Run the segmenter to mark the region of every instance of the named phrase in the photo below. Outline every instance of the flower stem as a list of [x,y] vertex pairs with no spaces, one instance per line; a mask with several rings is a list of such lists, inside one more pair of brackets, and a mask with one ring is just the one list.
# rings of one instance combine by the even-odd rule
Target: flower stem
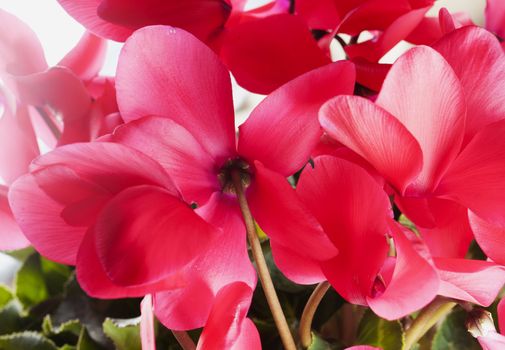
[[184,350],[194,350],[196,349],[196,345],[186,331],[178,331],[172,330],[172,332],[174,336],[182,348]]
[[457,303],[442,297],[438,297],[421,311],[410,327],[405,331],[405,341],[403,350],[408,350],[418,342],[418,340],[422,338],[427,331],[450,312]]
[[307,348],[311,345],[312,341],[311,325],[316,311],[321,301],[326,293],[330,287],[329,281],[324,281],[317,285],[310,297],[305,306],[301,317],[299,331],[301,343],[303,348]]
[[251,247],[254,260],[256,262],[257,270],[267,301],[280,336],[285,350],[296,350],[296,346],[289,327],[278,298],[271,278],[256,230],[255,224],[245,196],[240,174],[236,171],[232,171],[232,178],[239,204],[242,213],[246,228],[248,240]]
[[49,115],[42,107],[36,107],[36,109],[39,114],[51,132],[57,141],[61,138],[61,132]]

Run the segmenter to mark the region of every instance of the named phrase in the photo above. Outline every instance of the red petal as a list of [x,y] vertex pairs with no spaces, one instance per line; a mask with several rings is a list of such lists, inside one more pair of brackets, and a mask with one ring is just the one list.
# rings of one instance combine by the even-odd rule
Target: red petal
[[[318,111],[322,104],[330,98],[342,94],[352,94],[355,76],[353,65],[349,62],[341,61],[316,69],[297,78],[278,89],[264,99],[253,111],[245,123],[240,126],[240,133],[238,149],[240,154],[251,163],[255,160],[259,160],[273,170],[288,176],[300,169],[307,162],[310,155],[321,135],[321,131],[317,118]],[[317,92],[312,86],[318,86]]]
[[418,143],[406,128],[395,118],[385,110],[363,98],[354,96],[339,96],[329,101],[321,108],[319,121],[328,134],[354,151],[371,163],[375,168],[382,175],[401,192],[415,179],[422,167],[422,154]]
[[188,276],[192,276],[187,287],[173,291],[155,294],[155,311],[158,318],[167,328],[178,330],[184,330],[202,327],[206,322],[216,294],[224,286],[234,282],[241,281],[254,288],[256,284],[256,273],[249,259],[247,251],[245,228],[235,199],[219,193],[215,193],[206,205],[197,209],[198,213],[209,222],[222,229],[222,236],[214,242],[214,246],[209,248],[204,256],[193,265],[193,270],[188,271]]
[[105,60],[107,45],[106,40],[100,38],[86,31],[85,33],[75,47],[68,53],[65,56],[58,64],[59,66],[63,66],[68,68],[81,79],[85,81],[90,80],[96,76],[97,76]]
[[473,212],[469,210],[468,213],[470,224],[476,240],[481,248],[490,259],[500,264],[505,265],[505,251],[503,248],[505,244],[505,226],[493,224],[485,220],[484,220]]
[[435,258],[434,261],[441,280],[439,295],[466,301],[486,307],[493,303],[505,282],[505,267],[490,262],[477,260]]
[[348,301],[361,304],[365,302],[364,298],[370,291],[373,282],[386,257],[388,246],[385,235],[387,231],[386,219],[391,216],[390,205],[387,195],[377,183],[367,172],[356,165],[341,159],[328,156],[322,156],[314,159],[314,168],[307,166],[302,173],[298,182],[297,191],[301,200],[322,226],[325,232],[339,250],[339,254],[334,259],[323,263],[322,268],[324,273],[334,288]]
[[391,67],[391,64],[385,64],[370,62],[360,58],[352,60],[356,67],[356,81],[366,87],[375,91],[379,91],[381,88],[385,78]]
[[430,263],[420,256],[411,243],[405,236],[396,223],[391,223],[390,228],[397,252],[397,257],[394,272],[391,281],[382,295],[375,297],[367,297],[368,304],[376,314],[386,319],[391,320],[400,318],[422,308],[430,302],[436,295],[439,288],[439,279],[437,273]]
[[505,5],[503,1],[497,0],[487,0],[486,3],[487,4],[485,12],[485,28],[496,34],[502,38],[505,38]]
[[295,2],[295,7],[296,13],[303,17],[311,29],[315,29],[332,30],[337,27],[340,20],[340,17],[334,0],[323,0],[319,1],[307,0],[299,0]]
[[138,30],[124,45],[118,65],[116,85],[118,97],[118,102],[122,117],[128,121],[151,115],[168,117],[187,129],[207,150],[212,156],[220,159],[228,157],[234,153],[235,145],[234,115],[229,74],[216,55],[207,47],[190,34],[182,30],[163,26],[154,26]]
[[260,162],[255,162],[256,170],[254,181],[246,193],[253,216],[259,225],[275,244],[281,245],[292,250],[298,255],[319,261],[331,258],[337,254],[337,250],[323,231],[320,225],[301,202],[294,191],[285,178],[265,167]]
[[503,136],[505,132],[505,119],[487,126],[478,132],[453,163],[437,189],[437,193],[444,197],[456,201],[470,209],[483,219],[491,222],[505,226],[505,214],[502,209],[505,202],[505,183],[504,179],[505,173],[505,140]]
[[[259,339],[259,333],[257,331],[247,336],[240,331],[251,330],[249,324],[244,327],[244,323],[251,301],[253,290],[246,284],[242,282],[236,282],[223,287],[217,294],[213,306],[198,343],[197,349],[201,350],[206,349],[261,349],[261,345]],[[238,347],[237,340],[239,340],[241,347]]]
[[156,160],[161,164],[174,181],[187,203],[196,202],[203,205],[213,192],[220,190],[217,174],[217,166],[212,158],[201,145],[186,129],[170,119],[159,117],[145,117],[129,123],[115,130],[113,137],[115,141],[136,149]]
[[296,77],[311,70],[329,63],[330,59],[318,46],[307,27],[301,18],[288,14],[279,14],[245,22],[232,27],[225,34],[220,55],[223,60],[241,86],[250,91],[262,94],[267,94]]
[[411,50],[399,58],[393,66],[385,80],[382,89],[376,102],[397,118],[414,136],[421,146],[423,158],[423,168],[415,183],[410,186],[409,191],[417,192],[432,191],[460,149],[465,126],[466,110],[464,97],[461,85],[451,68],[443,58],[435,51],[427,47],[419,47]]
[[107,203],[101,212],[95,225],[97,250],[100,259],[108,276],[117,284],[127,286],[157,282],[178,272],[193,263],[209,246],[211,241],[217,237],[218,231],[199,217],[185,203],[162,188],[153,186],[138,186],[124,190]]
[[7,187],[0,185],[0,250],[12,250],[21,249],[29,246],[30,243],[21,231],[13,216],[8,202],[7,195]]

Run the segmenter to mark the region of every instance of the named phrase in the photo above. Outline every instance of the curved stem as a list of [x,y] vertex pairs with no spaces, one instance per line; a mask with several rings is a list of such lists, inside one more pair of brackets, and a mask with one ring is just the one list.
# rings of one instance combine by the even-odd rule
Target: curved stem
[[316,311],[321,301],[326,293],[330,287],[329,281],[324,281],[317,285],[306,304],[304,308],[300,322],[299,332],[302,346],[307,349],[311,345],[312,341],[311,325]]
[[256,230],[255,224],[245,196],[240,175],[237,171],[232,171],[231,175],[246,228],[248,240],[252,250],[253,257],[256,263],[258,275],[261,283],[270,309],[284,347],[287,350],[296,350],[296,346],[275,290],[266,262]]
[[61,132],[49,115],[42,107],[36,107],[36,109],[39,114],[51,132],[57,141],[61,138]]
[[172,332],[174,336],[182,348],[184,350],[196,350],[196,345],[186,331],[178,331],[172,330]]
[[422,338],[427,331],[450,312],[457,303],[445,298],[438,297],[421,311],[410,327],[405,331],[405,341],[403,350],[408,350]]

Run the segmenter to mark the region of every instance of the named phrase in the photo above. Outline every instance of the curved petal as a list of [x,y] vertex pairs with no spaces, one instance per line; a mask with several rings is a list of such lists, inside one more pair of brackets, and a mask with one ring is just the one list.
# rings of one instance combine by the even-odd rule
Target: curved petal
[[117,41],[125,41],[130,36],[134,29],[113,24],[99,17],[97,11],[98,7],[103,0],[58,0],[61,6],[77,21],[86,27],[90,31],[98,36]]
[[30,243],[25,236],[24,236],[14,218],[8,202],[7,195],[7,187],[0,185],[0,250],[14,250],[23,248],[28,247]]
[[[390,226],[392,236],[394,240],[397,253],[396,263],[391,281],[386,288],[383,294],[376,297],[367,297],[368,306],[378,315],[386,319],[391,320],[400,318],[422,308],[430,302],[437,294],[439,287],[439,277],[434,267],[419,254],[395,222],[391,222]],[[419,281],[424,281],[420,285]]]
[[35,73],[43,71],[48,67],[44,57],[43,49],[35,33],[24,23],[12,14],[0,9],[0,75],[3,77],[5,73],[16,75],[23,75]]
[[[289,176],[301,168],[308,160],[310,154],[319,140],[321,132],[317,117],[318,111],[322,104],[330,98],[342,94],[353,94],[355,75],[353,64],[345,61],[340,61],[311,71],[291,81],[278,89],[264,99],[252,112],[249,118],[240,127],[238,147],[238,152],[251,163],[255,160],[259,160],[271,169],[285,176]],[[312,87],[318,86],[317,91]]]
[[95,298],[106,299],[141,297],[149,293],[178,289],[186,286],[188,282],[184,274],[176,275],[153,284],[147,284],[127,287],[114,284],[106,274],[97,254],[95,235],[94,227],[91,227],[84,236],[82,240],[77,254],[76,263],[76,274],[79,284],[88,295]]
[[87,81],[97,76],[104,63],[106,54],[107,44],[106,40],[98,37],[86,31],[75,47],[68,53],[63,58],[58,64],[59,66],[63,66],[68,68],[82,80]]
[[268,169],[259,162],[255,162],[256,170],[254,181],[247,191],[247,198],[254,218],[269,237],[271,241],[290,249],[302,256],[319,261],[325,260],[334,257],[338,251],[329,239],[316,219],[302,203],[286,179],[280,175]]
[[493,35],[485,30],[474,26],[468,26],[456,30],[446,35],[433,46],[446,60],[451,66],[461,82],[467,102],[467,118],[465,130],[465,145],[483,126],[502,119],[505,114],[505,106],[502,102],[505,98],[504,86],[502,82],[505,81],[505,56],[499,43]]
[[377,38],[353,45],[346,46],[345,50],[348,56],[352,59],[360,57],[372,62],[377,62],[390,50],[397,44],[404,39],[418,26],[425,14],[431,6],[409,11],[401,16],[400,16],[385,29]]
[[318,47],[309,30],[301,18],[288,14],[279,14],[252,20],[233,26],[224,35],[220,56],[232,73],[239,85],[252,92],[263,94],[267,94],[296,77],[311,70],[331,62],[329,57]]
[[409,184],[414,180],[421,170],[422,164],[422,154],[418,143],[407,129],[394,117],[385,110],[365,98],[354,96],[338,96],[329,101],[321,108],[319,120],[322,126],[328,134],[354,151],[371,163],[380,174],[398,190],[403,193]]
[[171,177],[188,203],[195,202],[201,205],[205,203],[213,192],[220,190],[217,173],[218,166],[197,140],[183,127],[170,119],[161,117],[145,117],[128,123],[114,131],[113,140],[138,150],[158,161]]
[[498,0],[486,0],[485,19],[485,28],[496,34],[502,38],[505,38],[505,5],[502,1]]
[[284,275],[294,283],[307,285],[314,284],[327,280],[323,273],[319,262],[306,256],[299,254],[293,250],[275,241],[271,241],[270,243],[272,254],[275,264]]
[[505,226],[505,215],[503,208],[505,201],[505,158],[505,119],[486,126],[477,133],[455,160],[442,180],[436,192],[442,197],[456,201],[468,208],[483,219],[495,224]]
[[297,14],[304,18],[310,28],[315,29],[332,30],[337,27],[340,20],[340,16],[337,10],[336,5],[334,0],[322,0],[318,1],[308,0],[299,0],[295,2],[295,10]]
[[229,197],[221,193],[215,193],[206,205],[197,209],[198,214],[207,221],[222,229],[222,236],[214,241],[214,246],[209,248],[206,255],[196,262],[188,273],[191,278],[187,287],[177,290],[155,294],[155,312],[157,317],[167,328],[177,330],[184,330],[202,327],[208,318],[215,296],[222,287],[233,282],[241,281],[254,288],[256,284],[256,273],[249,259],[247,251],[245,228],[235,198]]
[[195,212],[179,199],[160,187],[150,186],[136,186],[125,190],[121,192],[108,202],[101,212],[95,225],[97,252],[107,274],[112,281],[120,285],[129,286],[157,282],[178,272],[196,261],[206,250],[218,235],[218,231],[198,216]]
[[501,225],[495,225],[483,219],[469,209],[468,214],[470,224],[477,242],[487,256],[492,260],[500,264],[505,265],[505,251],[503,248],[505,244],[505,226]]
[[36,137],[30,119],[28,111],[26,107],[19,106],[16,113],[12,113],[6,105],[3,116],[0,116],[0,177],[8,184],[12,183],[15,179],[27,172],[29,165],[34,158],[39,155],[39,150]]
[[428,192],[434,189],[449,166],[460,150],[464,132],[466,113],[465,101],[461,84],[449,65],[437,52],[427,47],[417,47],[407,52],[396,61],[385,80],[383,86],[376,103],[396,117],[414,136],[421,146],[423,157],[423,168],[415,183],[410,186],[409,191],[416,192]]
[[499,350],[505,347],[505,336],[497,333],[495,332],[491,332],[484,336],[479,336],[477,339],[482,347],[483,350]]
[[168,117],[187,129],[214,158],[222,160],[233,154],[235,149],[235,138],[233,106],[229,73],[213,52],[192,35],[182,30],[164,26],[153,26],[138,30],[125,44],[121,53],[117,70],[116,86],[119,109],[124,120],[129,121],[152,115]]
[[67,264],[74,264],[80,243],[89,225],[94,223],[96,216],[110,196],[130,186],[147,184],[163,186],[176,194],[177,192],[169,177],[158,164],[140,152],[118,144],[98,143],[78,144],[61,147],[35,160],[32,173],[21,177],[10,188],[9,201],[16,220],[27,237],[41,254],[55,261]]
[[391,67],[391,64],[386,64],[370,62],[362,58],[358,58],[352,61],[356,67],[356,79],[358,83],[366,87],[375,91],[379,91],[381,88],[385,78]]
[[438,294],[447,297],[466,301],[486,307],[493,303],[501,289],[505,283],[505,267],[487,261],[460,259],[453,259],[435,258],[434,262],[441,280],[440,287]]
[[[217,294],[208,319],[198,342],[197,350],[210,349],[261,349],[261,345],[259,339],[259,334],[257,331],[247,336],[240,332],[244,330],[251,330],[250,325],[244,325],[244,322],[251,302],[253,290],[246,284],[242,282],[236,282],[223,287]],[[240,340],[242,347],[238,347],[237,340]],[[245,335],[247,338],[243,339]]]
[[392,216],[390,205],[387,195],[372,177],[363,169],[356,165],[344,160],[329,156],[322,156],[314,159],[314,168],[306,167],[300,177],[296,191],[303,203],[310,211],[322,226],[325,232],[339,250],[339,254],[331,260],[322,263],[322,270],[328,280],[336,290],[340,294],[350,302],[361,304],[365,302],[364,297],[371,292],[371,287],[387,255],[388,247],[385,235],[387,231],[387,218]]

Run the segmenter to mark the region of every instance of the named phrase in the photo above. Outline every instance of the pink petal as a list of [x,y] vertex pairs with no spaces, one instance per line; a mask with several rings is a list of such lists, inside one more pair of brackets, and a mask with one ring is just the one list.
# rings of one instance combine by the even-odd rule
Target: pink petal
[[447,297],[466,301],[486,307],[493,303],[505,282],[505,267],[487,261],[460,259],[453,259],[435,258],[434,262],[439,274],[441,280],[439,294]]
[[141,303],[141,313],[140,330],[142,346],[142,350],[156,350],[155,338],[154,321],[153,306],[152,297],[150,294],[145,296]]
[[97,8],[103,0],[57,0],[60,4],[73,18],[86,27],[91,32],[101,37],[118,41],[125,41],[133,31],[133,29],[113,24],[99,17],[97,13]]
[[17,178],[28,171],[28,166],[35,157],[39,155],[39,151],[35,134],[32,126],[27,108],[18,106],[16,113],[12,113],[7,106],[4,106],[5,109],[3,114],[0,118],[0,176],[8,185]]
[[481,336],[477,338],[477,339],[482,347],[483,350],[500,350],[504,348],[505,346],[505,336],[494,332],[490,333],[489,333],[485,336]]
[[222,229],[222,236],[214,242],[214,246],[209,248],[206,255],[196,262],[188,273],[191,278],[187,287],[173,291],[159,293],[155,294],[155,311],[158,318],[167,328],[178,330],[184,330],[202,327],[208,318],[215,296],[222,287],[233,282],[241,281],[254,288],[256,284],[256,273],[249,259],[247,251],[245,228],[235,199],[220,193],[215,193],[206,205],[197,209],[198,213],[207,221]]
[[337,250],[328,238],[317,221],[310,213],[297,196],[295,192],[284,177],[268,169],[259,162],[255,162],[256,169],[255,180],[252,185],[248,188],[247,197],[253,216],[265,233],[269,236],[271,241],[292,250],[298,255],[319,261],[325,260],[333,257],[337,254]]
[[377,183],[367,172],[356,165],[341,159],[328,156],[322,156],[314,159],[314,168],[307,166],[302,173],[298,182],[297,191],[301,200],[322,226],[325,232],[339,250],[339,254],[331,260],[323,263],[322,268],[324,273],[336,291],[349,301],[353,303],[364,304],[364,297],[370,293],[372,284],[386,257],[388,246],[385,235],[387,231],[387,218],[391,216],[390,204],[387,195]]
[[260,336],[258,330],[256,326],[252,320],[246,317],[242,322],[238,337],[235,341],[230,350],[240,350],[245,349],[257,350],[261,349],[261,343]]
[[501,102],[505,97],[505,93],[501,83],[505,78],[505,59],[503,51],[498,41],[493,35],[483,29],[472,26],[468,26],[454,31],[445,36],[433,46],[449,63],[460,80],[467,100],[467,118],[465,130],[465,145],[483,126],[502,119],[505,112],[505,105]]
[[35,33],[23,22],[13,15],[3,10],[0,10],[0,75],[4,76],[5,73],[16,75],[22,75],[40,72],[47,68],[47,64],[44,57],[43,49]]
[[13,216],[8,202],[7,195],[7,187],[0,185],[0,250],[12,250],[21,249],[29,246],[30,242],[26,238],[21,231]]
[[498,320],[499,324],[499,328],[502,334],[505,334],[505,298],[502,298],[498,304],[497,308]]
[[106,274],[117,284],[126,286],[157,282],[177,272],[195,262],[206,250],[219,233],[215,228],[207,223],[182,201],[162,188],[153,186],[138,186],[124,190],[109,201],[98,217],[95,228],[96,234],[97,253],[105,269]]
[[485,28],[501,37],[501,38],[505,38],[505,5],[502,1],[498,0],[487,0],[486,3],[487,4],[485,12]]
[[385,80],[382,89],[376,102],[393,115],[412,133],[421,146],[423,157],[423,168],[415,183],[410,186],[409,190],[415,192],[432,191],[460,149],[465,125],[465,102],[461,85],[451,68],[443,58],[435,51],[427,47],[419,47],[410,50],[396,61]]
[[286,277],[297,284],[302,284],[307,285],[314,284],[327,280],[321,269],[320,263],[316,260],[310,258],[306,256],[299,254],[293,250],[275,241],[271,241],[270,243],[272,254],[275,264]]
[[116,85],[120,112],[126,122],[150,115],[168,117],[188,130],[213,157],[222,160],[234,153],[235,145],[234,115],[229,74],[216,55],[207,47],[190,34],[182,30],[163,26],[154,26],[139,30],[128,40],[123,48],[118,65]]
[[486,255],[492,260],[505,266],[505,250],[503,249],[505,242],[505,226],[501,225],[493,224],[483,219],[469,209],[468,214],[471,227],[473,231],[476,240]]
[[322,126],[329,135],[354,151],[371,163],[379,173],[383,176],[401,192],[415,179],[422,167],[422,154],[418,143],[404,126],[395,118],[385,110],[366,99],[354,96],[338,96],[326,103],[321,109],[319,119]]
[[421,257],[396,223],[391,223],[390,228],[397,252],[397,257],[394,272],[391,281],[385,290],[383,294],[377,297],[367,297],[367,301],[372,310],[378,315],[386,319],[391,320],[400,318],[422,308],[430,302],[436,295],[439,288],[439,279],[437,273],[428,261]]
[[127,187],[143,184],[161,185],[175,193],[177,192],[170,179],[161,166],[141,153],[118,144],[98,143],[78,144],[61,147],[35,160],[32,173],[19,178],[10,188],[9,199],[16,220],[27,237],[41,254],[55,261],[74,265],[79,245],[89,225],[93,223],[107,196],[117,193]]
[[130,287],[121,286],[114,284],[106,274],[97,254],[95,235],[95,231],[93,227],[88,230],[82,240],[77,254],[76,269],[76,273],[79,284],[88,295],[95,298],[106,299],[141,297],[148,293],[170,290],[185,287],[188,282],[183,274],[177,275],[153,284],[147,284]]
[[[318,110],[325,101],[334,96],[342,94],[353,94],[355,74],[353,65],[349,62],[341,61],[316,69],[297,78],[273,92],[255,108],[245,123],[240,126],[240,133],[238,148],[239,154],[251,163],[255,160],[259,160],[271,169],[285,176],[289,176],[301,168],[308,160],[310,154],[321,136],[321,130],[317,118]],[[318,86],[317,92],[312,86]]]
[[505,202],[505,183],[504,179],[505,173],[505,140],[503,136],[505,132],[505,120],[501,120],[485,127],[478,132],[453,163],[437,189],[437,193],[441,196],[458,202],[471,210],[483,219],[495,224],[505,226],[505,214],[502,209]]
[[304,73],[321,66],[330,63],[330,59],[318,46],[307,27],[301,18],[288,14],[279,14],[245,22],[232,27],[224,36],[220,56],[241,86],[250,91],[262,94],[268,94],[287,82]]
[[337,25],[340,20],[338,12],[334,0],[323,0],[319,1],[307,0],[298,0],[295,4],[295,9],[297,14],[304,18],[308,25],[312,29],[320,29],[333,30]]
[[[223,287],[217,294],[213,306],[198,343],[197,349],[242,349],[246,350],[251,349],[261,349],[261,344],[259,338],[259,334],[252,324],[243,325],[247,319],[246,316],[250,305],[253,291],[248,285],[242,282],[236,282]],[[244,331],[251,331],[252,329],[253,333],[248,335],[241,333]]]
[[86,31],[85,33],[75,47],[68,53],[65,56],[58,64],[59,66],[63,66],[68,68],[81,79],[85,81],[90,80],[96,76],[97,76],[103,65],[105,60],[107,45],[106,40],[100,38]]
[[391,64],[385,64],[370,62],[361,58],[358,58],[352,61],[356,67],[356,79],[358,83],[366,87],[375,91],[379,91],[381,88],[385,78],[391,67]]
[[426,7],[410,11],[399,17],[387,28],[384,31],[378,38],[354,45],[346,46],[345,50],[348,56],[352,59],[360,57],[372,62],[377,62],[390,50],[397,44],[408,36],[418,25],[431,6]]
[[145,117],[129,123],[115,130],[113,137],[114,141],[121,143],[136,149],[156,160],[161,164],[174,181],[187,203],[196,202],[203,205],[213,192],[220,190],[215,162],[196,139],[183,127],[170,119],[161,117]]

